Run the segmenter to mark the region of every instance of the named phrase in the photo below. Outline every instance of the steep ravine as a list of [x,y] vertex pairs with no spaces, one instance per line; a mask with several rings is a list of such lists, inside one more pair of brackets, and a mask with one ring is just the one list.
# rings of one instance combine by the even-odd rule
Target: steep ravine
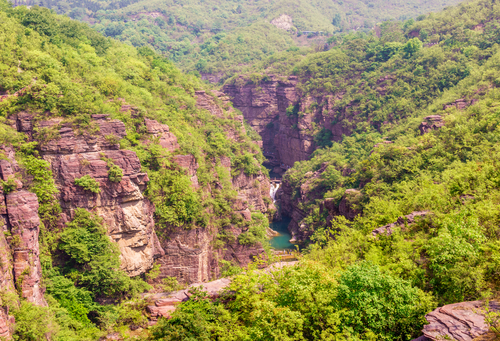
[[[161,266],[157,282],[166,277],[175,277],[182,283],[204,282],[216,279],[220,276],[219,260],[226,260],[243,267],[265,251],[261,245],[240,245],[237,236],[245,231],[244,227],[231,226],[230,231],[235,237],[221,246],[213,246],[218,232],[209,227],[186,228],[181,226],[157,233],[155,225],[154,205],[144,195],[149,181],[148,174],[142,171],[141,163],[135,151],[121,149],[117,141],[126,135],[125,123],[106,115],[94,115],[90,118],[99,129],[97,133],[80,132],[77,127],[59,118],[48,118],[43,114],[20,112],[9,117],[10,126],[24,135],[31,141],[39,143],[38,154],[49,163],[58,192],[57,199],[63,211],[56,221],[61,229],[72,219],[77,208],[84,208],[102,217],[112,240],[117,244],[120,251],[121,267],[131,276],[143,275],[157,263]],[[3,290],[14,291],[36,305],[46,305],[39,253],[39,236],[41,222],[38,213],[39,205],[37,196],[29,191],[32,179],[17,162],[14,148],[2,146],[1,151],[5,158],[0,161],[0,175],[4,183],[0,196],[2,224],[0,236],[0,285]],[[231,203],[233,212],[250,222],[252,210],[271,214],[275,208],[269,195],[270,187],[269,179],[261,172],[250,176],[242,172],[232,178],[231,185],[238,197]],[[158,139],[161,146],[172,153],[180,149],[176,136],[170,132],[169,127],[154,120],[145,118],[138,128],[146,131],[151,139]],[[198,165],[193,155],[174,155],[174,161],[190,176],[193,188],[199,188],[197,173]],[[206,109],[213,115],[222,115],[222,108],[210,97],[200,90],[197,94],[199,108]],[[0,337],[10,338],[14,321],[7,311],[0,307]],[[75,184],[75,179],[88,174],[99,183],[100,193],[92,193]],[[108,177],[107,160],[112,160],[124,173],[120,182],[112,182]],[[44,129],[56,132],[55,137],[39,141],[37,132]],[[219,162],[231,174],[231,159],[223,156]],[[121,111],[133,115],[134,108],[124,104]],[[5,193],[5,185],[10,180],[14,185]],[[228,130],[228,137],[236,138],[236,132]]]
[[[330,132],[329,138],[334,141],[340,141],[343,135],[350,135],[350,130],[345,123],[350,121],[345,110],[335,104],[342,96],[326,95],[320,98],[303,97],[297,89],[298,80],[296,76],[291,76],[287,78],[276,76],[270,76],[256,83],[242,76],[224,86],[223,90],[230,98],[234,107],[240,110],[247,121],[261,135],[263,153],[268,161],[264,164],[278,174],[282,174],[293,166],[295,162],[307,160],[317,147],[315,137],[319,132],[318,127],[323,127],[325,131]],[[299,208],[301,200],[307,195],[315,195],[307,192],[307,186],[301,189],[299,196],[294,195],[290,184],[284,181],[279,192],[281,214],[292,218],[289,229],[292,234],[292,242],[303,242],[310,234],[306,226],[300,226],[300,222],[308,214]],[[343,213],[347,213],[348,208],[344,208]]]

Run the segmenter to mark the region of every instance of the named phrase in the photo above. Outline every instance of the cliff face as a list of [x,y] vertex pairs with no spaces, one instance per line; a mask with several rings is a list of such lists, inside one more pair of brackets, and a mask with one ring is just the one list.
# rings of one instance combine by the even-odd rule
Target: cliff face
[[[3,181],[12,185],[0,189],[0,212],[1,216],[0,227],[0,292],[16,292],[28,301],[37,305],[47,306],[43,295],[45,291],[41,282],[42,276],[40,260],[40,251],[38,238],[40,229],[40,220],[38,214],[39,205],[36,195],[26,190],[26,186],[21,181],[21,171],[14,157],[14,152],[11,148],[3,146],[0,151],[5,159],[0,160],[0,176]],[[0,338],[9,339],[12,333],[12,326],[14,322],[14,318],[10,316],[7,308],[3,307],[3,303],[0,298]]]
[[[223,247],[216,246],[217,231],[209,228],[199,228],[191,230],[180,228],[173,228],[160,238],[162,248],[165,254],[159,258],[161,275],[158,280],[165,277],[177,277],[180,281],[189,283],[204,282],[216,278],[220,275],[219,260],[230,261],[241,266],[245,266],[264,251],[261,245],[249,246],[240,245],[237,241],[237,236],[244,231],[233,226],[230,231],[236,240],[227,242]],[[231,204],[235,213],[240,214],[244,219],[251,220],[250,206],[256,211],[267,213],[275,209],[271,201],[263,198],[269,198],[270,183],[268,178],[261,173],[249,176],[242,172],[238,175],[231,178],[232,188],[238,192],[238,198]],[[223,93],[215,92],[215,99],[203,91],[197,91],[197,107],[207,110],[213,115],[221,117],[223,113],[222,108],[231,111],[228,100]],[[198,165],[192,155],[176,155],[176,162],[185,169],[195,187],[199,186],[196,176]],[[221,157],[218,161],[231,174],[231,161],[229,157]],[[234,140],[237,135],[234,130],[229,129],[225,132],[227,137]],[[236,116],[235,121],[243,123],[243,117]]]
[[[77,208],[84,208],[101,216],[112,240],[118,245],[121,255],[121,266],[131,276],[137,276],[149,270],[156,260],[161,266],[160,280],[167,276],[177,277],[179,281],[189,283],[206,281],[220,276],[219,260],[226,260],[241,265],[247,264],[264,251],[261,245],[239,245],[237,237],[245,230],[232,226],[226,228],[234,238],[217,245],[217,229],[205,228],[187,229],[183,227],[172,228],[162,232],[158,238],[155,229],[154,206],[145,196],[149,176],[142,171],[141,163],[136,153],[130,150],[121,150],[118,141],[126,135],[125,124],[106,115],[92,115],[91,131],[81,131],[78,127],[59,118],[48,119],[43,115],[21,112],[9,118],[12,126],[19,132],[24,133],[30,141],[38,142],[39,155],[50,164],[55,184],[58,190],[57,198],[62,210],[57,223],[63,229],[66,222],[71,221]],[[38,241],[40,224],[37,195],[28,191],[29,183],[25,186],[21,181],[25,175],[15,159],[15,151],[9,147],[3,147],[5,158],[0,161],[0,175],[4,182],[13,181],[14,187],[6,193],[0,188],[1,214],[3,220],[0,237],[0,287],[8,291],[17,291],[21,296],[38,305],[45,305]],[[232,178],[230,186],[239,193],[231,204],[235,212],[244,219],[251,220],[251,209],[265,213],[274,209],[272,202],[263,199],[269,196],[269,179],[261,173],[249,176],[242,172]],[[145,119],[137,128],[147,131],[145,144],[154,139],[158,140],[161,147],[175,154],[180,150],[177,139],[168,126],[151,119]],[[173,155],[172,160],[185,170],[195,189],[200,188],[197,175],[198,163],[193,155]],[[228,105],[200,92],[198,106],[216,116],[224,113],[219,105]],[[0,337],[10,337],[12,318],[5,309],[0,308]],[[75,180],[88,174],[99,183],[100,193],[94,193],[75,184]],[[109,162],[119,167],[124,173],[120,181],[111,181],[108,176]],[[231,159],[223,156],[218,162],[231,174]],[[226,132],[228,138],[237,139],[237,132],[228,128]],[[130,106],[122,105],[122,112],[135,111]]]
[[[120,250],[123,269],[132,277],[143,273],[152,266],[154,257],[162,253],[156,246],[158,242],[154,231],[153,206],[142,194],[149,180],[147,174],[141,172],[141,164],[135,152],[119,149],[118,140],[126,135],[125,126],[122,121],[109,119],[107,115],[94,115],[93,120],[99,131],[94,134],[77,131],[68,123],[62,123],[58,120],[36,120],[34,116],[20,114],[13,118],[19,131],[26,133],[34,139],[34,132],[50,129],[57,132],[57,138],[44,142],[40,142],[40,155],[51,164],[55,182],[59,191],[58,198],[63,212],[59,222],[61,226],[72,219],[76,208],[83,208],[93,211],[103,218],[110,236],[117,244]],[[75,179],[83,177],[88,174],[99,183],[101,193],[93,193],[75,184]],[[113,182],[108,179],[108,167],[105,159],[109,159],[123,170],[123,176],[120,182]]]
[[323,127],[327,133],[328,139],[339,141],[343,134],[350,134],[349,121],[344,109],[338,107],[337,102],[342,98],[342,94],[319,97],[303,97],[297,88],[298,78],[290,75],[287,80],[272,76],[256,84],[242,77],[232,83],[224,86],[223,91],[229,96],[235,108],[239,109],[247,121],[262,137],[264,154],[269,161],[269,165],[275,168],[275,172],[280,173],[293,166],[295,162],[308,159],[317,146],[315,138],[319,132],[318,127]]

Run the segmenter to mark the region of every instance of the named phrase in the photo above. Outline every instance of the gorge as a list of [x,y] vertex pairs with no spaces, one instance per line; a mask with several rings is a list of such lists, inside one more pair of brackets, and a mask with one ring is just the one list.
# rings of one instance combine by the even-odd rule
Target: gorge
[[[111,340],[277,340],[466,340],[492,336],[500,330],[500,145],[500,5],[491,0],[471,0],[439,12],[381,22],[362,29],[339,32],[373,13],[347,11],[332,17],[316,16],[323,32],[295,31],[315,18],[282,12],[290,1],[261,3],[194,1],[157,3],[163,9],[152,13],[150,3],[73,3],[88,7],[86,20],[95,20],[95,29],[42,7],[15,6],[0,1],[0,339],[36,341]],[[210,27],[183,17],[188,13],[211,13],[228,25]],[[302,12],[322,13],[320,3],[298,2]],[[137,28],[152,24],[154,29],[141,31],[141,38],[119,43]],[[64,11],[68,3],[52,0],[48,6]],[[158,48],[167,34],[180,41]],[[431,8],[424,0],[411,0],[411,4]],[[190,73],[181,72],[174,63],[190,68]],[[212,75],[219,86],[203,81]],[[270,40],[256,42],[264,31]],[[375,1],[367,8],[380,8],[381,1]],[[274,51],[268,44],[282,42]],[[245,32],[255,32],[250,41]]]

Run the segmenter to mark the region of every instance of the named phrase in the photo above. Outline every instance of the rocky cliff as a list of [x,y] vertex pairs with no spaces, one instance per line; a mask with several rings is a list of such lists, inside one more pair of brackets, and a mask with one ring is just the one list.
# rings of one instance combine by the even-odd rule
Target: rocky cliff
[[[36,142],[38,156],[49,163],[57,190],[56,199],[62,210],[61,215],[55,218],[57,227],[62,228],[73,219],[76,208],[84,208],[102,217],[109,235],[119,248],[122,268],[131,276],[137,276],[151,269],[156,261],[160,266],[161,272],[157,280],[170,276],[176,277],[179,281],[188,283],[209,281],[220,276],[219,260],[226,260],[239,265],[246,265],[264,251],[261,245],[240,245],[237,237],[249,228],[230,224],[224,227],[226,234],[232,236],[221,245],[217,244],[218,230],[212,226],[189,228],[173,226],[157,235],[155,225],[155,208],[145,194],[149,179],[136,152],[120,148],[119,140],[126,136],[127,130],[123,121],[112,118],[108,115],[92,115],[89,129],[83,129],[73,121],[38,113],[20,112],[9,117],[10,125],[32,142]],[[17,292],[29,301],[38,305],[45,305],[39,250],[38,237],[41,222],[38,213],[39,205],[37,196],[29,191],[32,179],[16,161],[16,154],[13,148],[4,146],[0,169],[3,186],[0,190],[2,224],[0,238],[0,284],[2,289]],[[261,172],[251,175],[232,169],[230,157],[222,157],[214,164],[219,164],[230,174],[235,174],[230,181],[231,190],[236,191],[235,199],[229,203],[240,220],[250,221],[252,212],[272,213],[274,207],[269,197],[269,179]],[[197,177],[198,163],[193,155],[181,155],[178,140],[168,126],[152,119],[142,118],[135,128],[145,134],[142,143],[148,144],[155,141],[170,154],[174,163],[188,175],[194,189],[210,195],[212,188],[201,188]],[[197,106],[215,116],[222,116],[224,101],[200,92]],[[0,337],[11,337],[12,318],[0,304]],[[100,191],[93,192],[76,184],[75,180],[88,175],[98,183]],[[117,166],[123,172],[120,179],[111,179],[109,175],[110,164]],[[123,103],[121,113],[138,117],[135,108]],[[226,132],[228,138],[237,141],[239,136],[236,130],[228,128]],[[239,124],[243,130],[243,118],[238,117]]]
[[[217,237],[217,231],[212,228],[199,228],[192,230],[187,230],[180,228],[174,228],[161,238],[161,245],[165,254],[157,260],[160,264],[161,275],[158,280],[168,276],[175,277],[184,282],[190,283],[207,281],[216,278],[220,275],[219,260],[225,260],[241,266],[245,266],[264,251],[261,245],[245,246],[239,244],[237,238],[245,229],[230,226],[229,234],[234,236],[233,241],[227,241],[223,247],[213,245]],[[236,176],[232,177],[231,185],[238,193],[237,199],[231,204],[235,213],[247,220],[251,220],[251,210],[266,213],[272,213],[275,208],[269,197],[270,181],[262,172],[250,176],[241,171]],[[223,93],[215,92],[213,96],[202,90],[196,93],[198,107],[207,110],[213,115],[221,118],[224,110],[232,111],[227,99]],[[198,182],[195,178],[198,165],[192,155],[181,156],[177,154],[176,161],[190,176],[194,186],[198,186]],[[228,174],[232,174],[231,159],[227,157],[222,157],[217,161],[226,169]],[[226,136],[231,139],[237,139],[238,134],[232,129],[226,129]],[[235,121],[242,126],[243,116],[234,116]],[[215,186],[223,186],[221,183]]]
[[[124,123],[118,120],[112,120],[106,115],[94,115],[92,119],[98,129],[94,134],[79,131],[69,123],[62,123],[60,119],[39,120],[35,115],[21,113],[12,117],[19,131],[28,134],[32,140],[37,140],[36,132],[52,130],[56,133],[57,138],[46,141],[40,141],[40,156],[50,163],[56,185],[59,190],[58,199],[63,212],[58,223],[62,226],[72,219],[76,208],[83,208],[93,211],[103,218],[110,236],[117,244],[121,253],[122,268],[131,276],[137,276],[152,267],[154,257],[162,255],[155,232],[154,234],[153,206],[142,194],[149,180],[147,174],[141,172],[141,164],[135,152],[119,149],[118,140],[126,135]],[[93,193],[75,184],[75,179],[83,177],[88,174],[99,183],[100,193]],[[113,182],[108,177],[108,159],[121,168],[124,175],[119,182]]]
[[303,96],[297,88],[298,80],[296,76],[290,76],[286,78],[275,76],[268,76],[256,83],[242,76],[225,85],[223,90],[230,98],[235,108],[239,109],[247,121],[262,137],[264,154],[268,160],[268,165],[274,168],[275,172],[282,173],[296,162],[308,159],[317,146],[317,138],[321,133],[326,135],[327,140],[339,141],[343,135],[347,135],[351,132],[349,123],[350,119],[346,113],[346,109],[339,106],[338,101],[342,98],[342,94],[327,95],[320,97]]

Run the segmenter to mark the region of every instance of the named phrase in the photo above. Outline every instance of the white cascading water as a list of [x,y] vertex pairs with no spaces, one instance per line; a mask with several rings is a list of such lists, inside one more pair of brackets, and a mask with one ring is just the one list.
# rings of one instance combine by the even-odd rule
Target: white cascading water
[[276,202],[275,197],[278,190],[280,186],[280,184],[278,183],[274,184],[271,184],[270,192],[270,196],[272,199],[274,204]]

